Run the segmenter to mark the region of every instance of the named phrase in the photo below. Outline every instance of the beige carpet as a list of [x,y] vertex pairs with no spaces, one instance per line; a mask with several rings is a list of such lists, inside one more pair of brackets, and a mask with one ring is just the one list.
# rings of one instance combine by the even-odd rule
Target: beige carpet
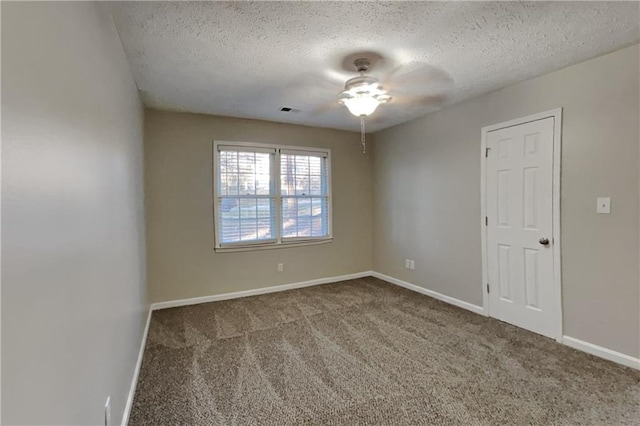
[[420,424],[445,425],[605,425],[640,424],[640,372],[601,360],[521,329],[459,309],[371,277],[279,293],[153,312],[145,354],[129,425],[283,425],[290,424],[377,425]]

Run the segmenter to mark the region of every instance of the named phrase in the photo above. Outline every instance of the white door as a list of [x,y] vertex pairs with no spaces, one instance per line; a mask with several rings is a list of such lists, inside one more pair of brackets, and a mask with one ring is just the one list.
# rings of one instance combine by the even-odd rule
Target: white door
[[555,337],[553,266],[553,167],[554,117],[535,121],[491,131],[486,135],[486,199],[487,253],[489,292],[489,315],[496,318],[549,337]]

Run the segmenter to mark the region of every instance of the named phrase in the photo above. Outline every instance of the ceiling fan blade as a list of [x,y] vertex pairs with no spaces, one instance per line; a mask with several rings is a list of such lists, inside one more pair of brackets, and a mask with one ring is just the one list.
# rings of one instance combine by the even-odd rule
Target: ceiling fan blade
[[429,94],[431,95],[413,96],[401,96],[393,97],[391,104],[399,105],[408,107],[423,106],[428,106],[439,107],[443,105],[448,98],[445,94]]
[[303,100],[300,104],[303,113],[308,114],[313,116],[326,114],[340,106],[338,102],[338,95],[344,88],[342,81],[333,81],[323,74],[317,73],[305,73],[289,81],[281,90],[284,90],[291,99]]
[[321,90],[328,91],[332,93],[338,93],[342,91],[344,87],[344,81],[340,81],[328,78],[322,74],[305,73],[291,80],[286,84],[285,88],[292,90],[299,90],[303,91],[308,90]]
[[337,101],[330,102],[326,102],[322,104],[317,107],[312,109],[311,113],[314,115],[321,115],[333,110],[334,110],[341,106]]
[[390,82],[393,78],[398,75],[403,68],[404,67],[406,67],[406,64],[402,64],[395,66],[392,70],[383,76],[382,76],[381,80],[381,84],[385,84]]
[[445,93],[449,91],[453,86],[453,78],[445,71],[425,63],[421,62],[412,62],[395,68],[391,73],[386,76],[382,83],[383,88],[392,92],[402,94],[408,94]]
[[387,121],[387,116],[383,114],[375,114],[370,117],[366,118],[365,122],[365,126],[368,124],[372,125],[376,125],[383,124]]

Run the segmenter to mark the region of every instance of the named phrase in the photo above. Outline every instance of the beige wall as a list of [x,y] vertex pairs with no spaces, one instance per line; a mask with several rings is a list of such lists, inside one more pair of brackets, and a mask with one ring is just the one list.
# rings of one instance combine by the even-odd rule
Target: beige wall
[[2,425],[104,425],[104,405],[108,395],[112,397],[112,424],[120,424],[137,357],[148,306],[145,287],[142,165],[143,111],[117,32],[109,15],[92,3],[50,3],[2,2],[2,403]]
[[[639,49],[637,45],[455,105],[422,118],[378,133],[374,146],[374,270],[474,304],[482,305],[480,229],[480,134],[481,127],[563,106],[561,213],[564,334],[634,356],[640,353],[640,294],[638,260],[639,175],[638,148],[640,118],[639,99]],[[612,215],[597,215],[594,209],[597,196],[612,196]],[[416,259],[416,271],[404,270],[404,258]]]
[[[148,274],[152,302],[227,293],[371,270],[372,230],[371,200],[372,196],[370,157],[362,154],[358,134],[340,131],[252,120],[147,110],[145,122],[145,162]],[[212,189],[212,140],[243,141],[330,148],[333,185],[333,242],[326,244],[302,247],[227,253],[214,253]],[[277,273],[277,263],[284,263],[284,272]]]

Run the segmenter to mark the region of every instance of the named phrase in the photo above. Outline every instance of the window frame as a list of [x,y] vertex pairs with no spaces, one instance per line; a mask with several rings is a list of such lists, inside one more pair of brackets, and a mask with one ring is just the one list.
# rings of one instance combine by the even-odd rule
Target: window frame
[[[288,145],[218,140],[213,140],[213,165],[212,182],[213,186],[212,192],[214,227],[214,251],[219,252],[248,251],[314,245],[328,243],[333,241],[332,196],[331,150],[327,148],[305,147]],[[270,172],[273,179],[272,186],[275,192],[275,238],[267,241],[259,241],[227,243],[221,244],[219,226],[220,226],[218,201],[220,197],[218,184],[219,176],[219,145],[248,149],[253,148],[260,150],[275,150]],[[293,237],[283,238],[282,233],[283,218],[282,213],[281,168],[280,160],[282,151],[298,151],[302,153],[316,154],[320,153],[326,155],[327,207],[327,235],[318,237]]]

